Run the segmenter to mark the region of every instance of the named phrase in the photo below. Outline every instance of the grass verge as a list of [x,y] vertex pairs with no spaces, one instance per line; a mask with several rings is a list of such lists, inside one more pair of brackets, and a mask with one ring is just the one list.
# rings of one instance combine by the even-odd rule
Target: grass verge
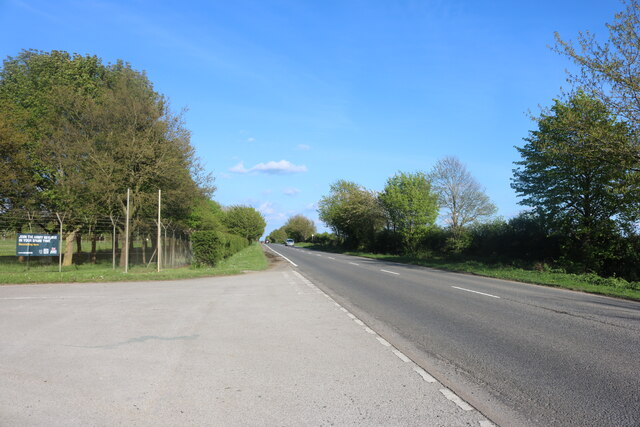
[[170,280],[239,274],[246,271],[259,271],[268,268],[268,263],[260,244],[256,243],[222,261],[215,267],[203,268],[197,268],[187,267],[163,270],[157,273],[153,264],[148,268],[141,266],[130,267],[128,274],[119,269],[113,270],[110,263],[106,264],[86,264],[62,268],[62,273],[51,270],[58,266],[38,266],[27,268],[17,269],[13,266],[5,269],[3,265],[0,265],[0,284],[66,283],[73,282],[104,282],[127,281]]
[[[504,265],[491,264],[473,260],[456,260],[433,257],[431,258],[377,254],[362,252],[340,251],[341,253],[393,262],[424,266],[448,271],[473,274],[482,276],[533,284],[556,287],[585,292],[634,300],[640,300],[640,283],[627,281],[617,278],[605,278],[592,274],[574,274],[555,271],[543,271],[531,270]],[[324,251],[326,248],[306,244],[300,246]],[[336,248],[331,248],[329,252],[337,252]]]

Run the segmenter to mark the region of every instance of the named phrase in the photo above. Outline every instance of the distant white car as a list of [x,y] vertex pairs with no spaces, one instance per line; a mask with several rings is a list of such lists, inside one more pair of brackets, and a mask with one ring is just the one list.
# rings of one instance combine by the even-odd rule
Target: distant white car
[[295,243],[293,239],[288,239],[285,241],[285,245],[288,246],[294,246],[294,242]]

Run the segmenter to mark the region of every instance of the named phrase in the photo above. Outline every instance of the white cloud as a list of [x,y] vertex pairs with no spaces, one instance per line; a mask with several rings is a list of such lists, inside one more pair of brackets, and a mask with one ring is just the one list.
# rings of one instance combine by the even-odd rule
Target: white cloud
[[301,151],[307,151],[311,149],[311,146],[310,146],[306,144],[298,144],[296,148]]
[[242,161],[228,170],[232,172],[244,174],[254,172],[258,173],[277,174],[282,174],[306,172],[308,168],[304,165],[295,165],[286,160],[279,161],[270,161],[266,163],[259,163],[249,169],[245,168]]
[[241,160],[238,164],[229,169],[230,172],[241,173],[248,173],[249,171],[244,166],[242,161]]
[[253,137],[249,137],[248,139],[247,137],[247,142],[251,143],[256,141],[257,140]]
[[264,202],[258,207],[258,211],[264,215],[271,215],[275,213],[276,212],[271,202]]
[[300,193],[301,191],[302,190],[295,188],[291,187],[283,190],[284,195],[293,196]]

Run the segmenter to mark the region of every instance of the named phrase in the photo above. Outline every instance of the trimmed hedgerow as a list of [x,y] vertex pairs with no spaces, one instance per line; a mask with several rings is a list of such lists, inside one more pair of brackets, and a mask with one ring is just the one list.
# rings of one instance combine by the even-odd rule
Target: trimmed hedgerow
[[198,266],[203,265],[210,266],[214,266],[221,260],[230,256],[247,247],[249,243],[246,238],[233,234],[216,231],[207,230],[205,231],[197,231],[191,234],[191,238],[193,251],[194,265]]

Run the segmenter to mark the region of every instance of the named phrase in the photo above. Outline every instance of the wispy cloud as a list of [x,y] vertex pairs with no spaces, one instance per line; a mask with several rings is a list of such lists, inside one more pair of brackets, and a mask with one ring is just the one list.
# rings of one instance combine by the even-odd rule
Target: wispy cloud
[[257,140],[253,137],[248,137],[246,141],[250,143],[254,142]]
[[283,190],[283,192],[285,195],[292,196],[299,194],[301,191],[302,190],[295,188],[291,187]]
[[306,172],[308,168],[304,165],[295,165],[286,160],[281,160],[279,161],[271,161],[264,163],[259,163],[250,168],[245,168],[244,164],[242,161],[229,169],[229,171],[242,174],[253,173],[280,174],[285,174]]
[[258,207],[258,211],[264,215],[271,215],[275,213],[276,212],[271,202],[264,202]]
[[304,151],[309,151],[311,148],[311,146],[306,144],[298,144],[296,148],[297,150]]

